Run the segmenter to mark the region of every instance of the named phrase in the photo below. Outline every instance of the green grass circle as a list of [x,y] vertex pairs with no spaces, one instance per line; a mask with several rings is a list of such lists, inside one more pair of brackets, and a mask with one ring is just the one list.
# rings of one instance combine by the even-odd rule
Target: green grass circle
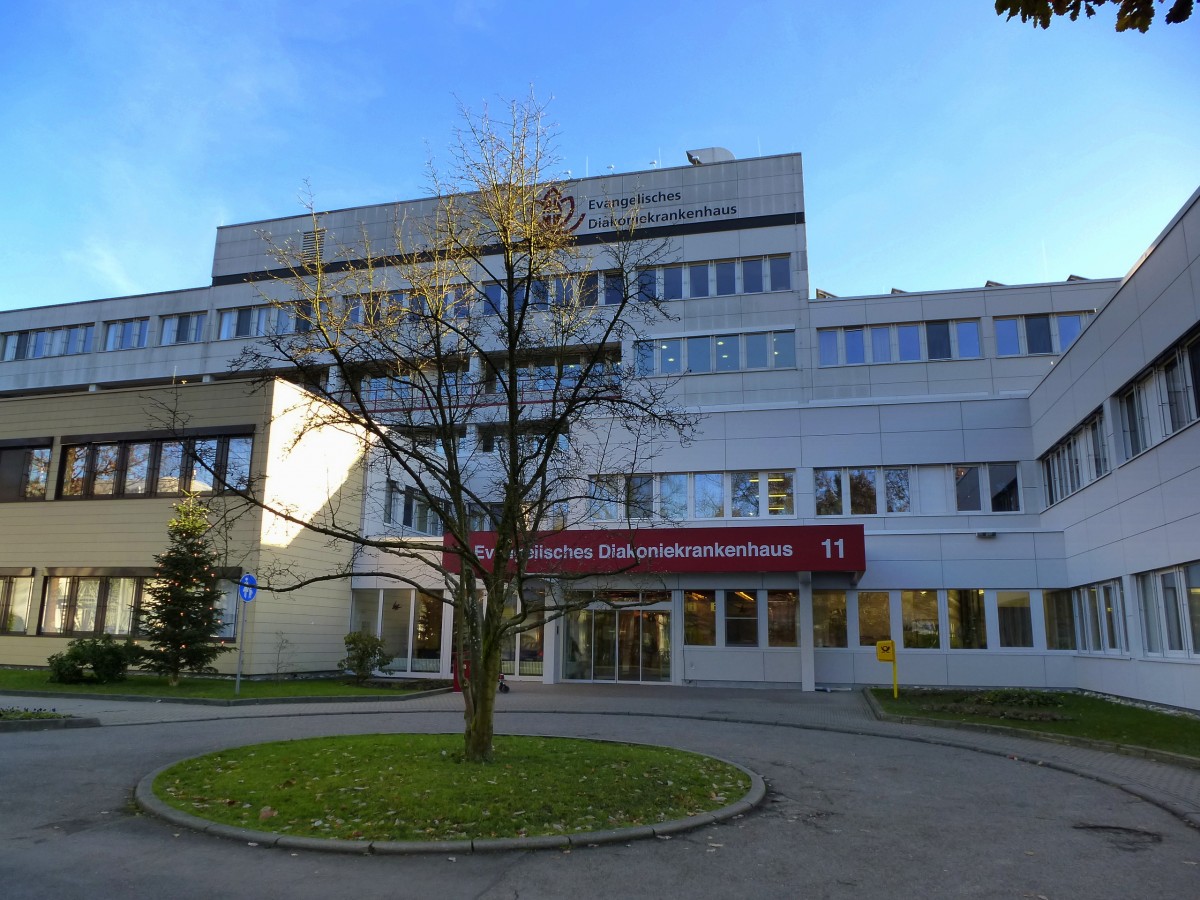
[[571,834],[658,823],[717,809],[741,798],[751,787],[747,773],[729,763],[672,748],[552,737],[496,736],[494,762],[480,765],[463,762],[462,734],[374,734],[294,740],[241,747],[179,762],[156,777],[152,790],[162,801],[182,811],[210,821],[295,836],[356,840],[430,841]]

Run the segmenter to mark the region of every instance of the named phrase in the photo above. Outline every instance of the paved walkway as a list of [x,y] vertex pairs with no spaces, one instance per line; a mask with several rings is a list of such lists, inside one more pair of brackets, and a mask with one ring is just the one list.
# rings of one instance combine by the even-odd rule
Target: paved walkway
[[173,896],[337,897],[428,896],[530,897],[721,896],[753,886],[757,896],[1089,897],[1200,896],[1200,832],[1183,823],[1200,824],[1200,770],[1012,736],[875,721],[861,694],[623,685],[555,685],[515,682],[511,693],[498,697],[497,731],[595,736],[669,744],[732,758],[765,776],[771,789],[766,806],[739,821],[667,842],[643,842],[562,854],[555,852],[395,861],[248,849],[235,843],[183,832],[131,812],[126,800],[137,779],[165,762],[225,746],[322,734],[386,731],[453,731],[461,727],[461,697],[444,694],[408,700],[220,707],[100,699],[2,700],[100,718],[103,728],[0,735],[0,854],[0,880],[6,897],[160,897],[164,878],[173,878]]

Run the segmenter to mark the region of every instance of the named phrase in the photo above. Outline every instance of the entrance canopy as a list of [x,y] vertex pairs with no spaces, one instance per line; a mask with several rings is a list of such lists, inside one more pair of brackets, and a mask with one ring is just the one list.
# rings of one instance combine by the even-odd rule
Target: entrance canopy
[[[580,529],[543,533],[529,550],[527,571],[531,574],[551,575],[664,574],[825,571],[862,573],[865,569],[864,529],[862,525],[811,526],[730,526],[697,528],[669,527],[625,529]],[[470,534],[470,546],[475,556],[489,569],[496,542],[495,532],[479,532]],[[460,558],[452,549],[454,541],[447,535],[444,563],[450,570],[458,570]]]

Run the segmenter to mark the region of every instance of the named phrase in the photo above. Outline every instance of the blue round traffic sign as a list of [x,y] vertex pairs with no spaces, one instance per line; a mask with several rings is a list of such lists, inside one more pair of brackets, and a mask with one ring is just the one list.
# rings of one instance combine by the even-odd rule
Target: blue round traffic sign
[[257,585],[256,578],[251,573],[245,573],[239,581],[239,595],[242,601],[247,603],[253,600],[257,592]]

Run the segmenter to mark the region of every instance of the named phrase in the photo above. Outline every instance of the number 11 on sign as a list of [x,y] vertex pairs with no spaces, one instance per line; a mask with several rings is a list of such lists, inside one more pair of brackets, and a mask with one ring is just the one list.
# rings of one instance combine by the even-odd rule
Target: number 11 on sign
[[825,558],[830,559],[834,558],[833,552],[836,548],[836,558],[840,559],[844,558],[844,540],[840,539],[834,540],[827,538],[820,543],[825,549]]

